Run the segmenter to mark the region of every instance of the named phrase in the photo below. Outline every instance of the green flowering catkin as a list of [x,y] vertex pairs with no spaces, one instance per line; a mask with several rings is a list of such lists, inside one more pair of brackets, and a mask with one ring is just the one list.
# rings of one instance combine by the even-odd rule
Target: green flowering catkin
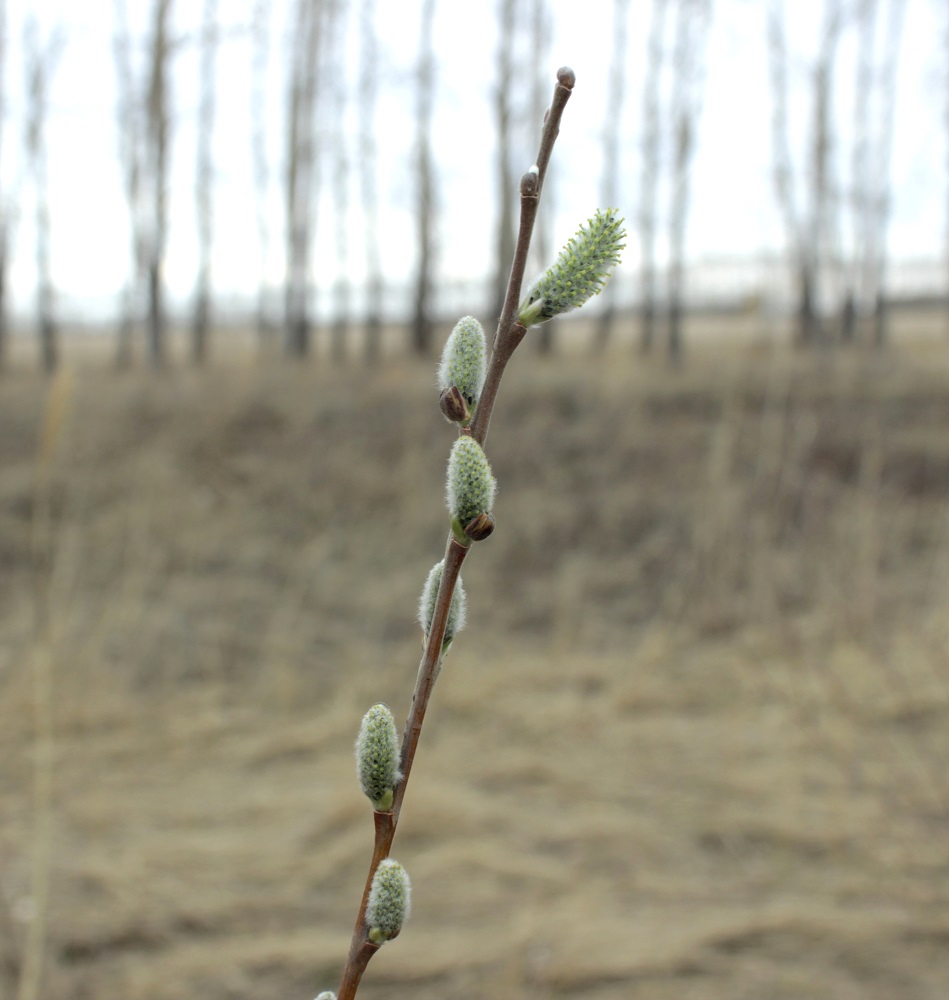
[[487,351],[484,331],[478,320],[470,316],[465,316],[455,325],[444,347],[438,371],[438,388],[443,391],[455,386],[459,389],[470,407],[475,407],[485,380]]
[[614,208],[605,211],[599,210],[574,236],[561,251],[556,261],[531,287],[519,310],[518,321],[525,327],[540,324],[560,314],[581,306],[602,289],[620,259],[620,252],[625,246],[626,231]]
[[464,534],[464,527],[480,515],[488,513],[492,510],[496,489],[496,483],[487,459],[480,445],[470,436],[462,435],[455,441],[449,458],[447,480],[447,501],[454,533],[463,544],[467,544],[467,538]]
[[[427,643],[444,566],[444,559],[431,568],[426,579],[420,599],[418,617]],[[442,649],[446,652],[457,633],[464,628],[466,617],[466,594],[463,587],[461,576],[456,583],[449,610],[446,629]]]
[[411,890],[409,877],[403,866],[393,859],[388,858],[381,861],[373,877],[366,913],[366,921],[369,939],[376,944],[380,944],[397,936],[409,914]]
[[402,775],[398,772],[399,748],[395,722],[391,712],[385,705],[379,704],[372,707],[363,718],[356,743],[357,774],[363,791],[372,803],[375,811],[384,812],[391,810],[395,788]]

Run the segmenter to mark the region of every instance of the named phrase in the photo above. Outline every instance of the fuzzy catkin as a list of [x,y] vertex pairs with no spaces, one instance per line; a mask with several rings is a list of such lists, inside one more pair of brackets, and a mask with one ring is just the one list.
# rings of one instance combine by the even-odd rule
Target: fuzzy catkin
[[447,482],[447,501],[450,514],[463,527],[480,514],[490,512],[493,506],[496,490],[496,483],[487,459],[480,445],[470,436],[462,435],[455,441],[449,458]]
[[[418,618],[427,641],[431,626],[439,588],[444,568],[444,560],[440,560],[429,572],[420,597]],[[466,621],[467,600],[460,575],[456,582],[448,614],[447,624],[443,641],[443,648],[447,649],[457,633],[463,629]]]
[[519,309],[519,322],[526,327],[540,324],[560,314],[581,306],[603,288],[613,269],[620,261],[620,252],[625,246],[626,232],[622,221],[613,208],[596,213],[561,250],[555,263],[534,282]]
[[438,388],[443,391],[453,386],[459,389],[470,406],[474,406],[481,394],[486,374],[486,341],[484,331],[479,321],[471,316],[464,316],[454,327],[444,347],[438,371]]
[[366,911],[366,924],[369,929],[369,938],[375,943],[379,944],[392,938],[398,934],[409,914],[410,909],[411,887],[409,877],[402,865],[390,857],[381,861],[374,875]]
[[387,706],[379,704],[372,707],[365,715],[361,724],[355,747],[358,777],[362,789],[377,811],[386,811],[391,808],[394,790],[401,776],[398,770],[399,756],[398,738],[394,718]]

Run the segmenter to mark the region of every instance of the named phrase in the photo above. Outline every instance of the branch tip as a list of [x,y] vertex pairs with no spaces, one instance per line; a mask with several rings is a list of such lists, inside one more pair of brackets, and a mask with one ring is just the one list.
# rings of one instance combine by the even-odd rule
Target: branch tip
[[562,66],[557,73],[557,78],[560,85],[569,90],[572,90],[576,82],[576,73],[568,66]]

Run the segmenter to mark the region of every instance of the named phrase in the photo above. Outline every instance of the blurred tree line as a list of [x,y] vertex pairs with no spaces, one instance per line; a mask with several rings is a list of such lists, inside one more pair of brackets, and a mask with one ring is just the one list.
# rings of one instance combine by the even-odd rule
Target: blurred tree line
[[[255,323],[261,342],[278,342],[287,357],[304,358],[315,349],[314,254],[317,239],[332,241],[338,265],[325,344],[338,362],[358,350],[369,364],[379,360],[385,323],[408,328],[407,349],[425,356],[433,351],[441,201],[432,117],[439,98],[439,58],[432,36],[437,0],[420,0],[417,50],[408,90],[416,126],[403,154],[412,161],[414,234],[411,309],[405,316],[386,315],[379,221],[378,99],[381,81],[377,0],[280,0],[289,30],[280,65],[271,56],[276,4],[252,0],[249,24],[224,27],[218,0],[201,0],[199,29],[184,37],[174,32],[174,0],[149,0],[145,34],[130,27],[129,0],[112,0],[112,29],[116,140],[129,223],[129,277],[118,305],[116,362],[129,366],[140,333],[149,365],[160,368],[168,359],[169,311],[163,271],[168,244],[170,155],[176,116],[176,85],[198,95],[192,208],[197,264],[190,310],[190,357],[198,365],[207,359],[214,325],[215,123],[220,96],[217,57],[222,45],[242,44],[250,80],[246,155],[251,165],[259,274]],[[773,193],[782,217],[796,300],[794,338],[799,346],[887,342],[887,240],[891,203],[890,160],[905,0],[821,0],[821,21],[809,52],[794,54],[795,66],[804,59],[806,88],[791,88],[785,0],[766,0],[759,13],[769,68]],[[711,0],[651,0],[645,63],[634,58],[629,39],[630,0],[612,0],[607,31],[608,94],[602,127],[600,193],[602,205],[638,205],[629,215],[639,253],[635,315],[621,312],[607,292],[590,349],[605,350],[620,324],[633,325],[641,353],[663,349],[674,363],[683,358],[688,269],[686,253],[694,156],[707,88],[709,35],[716,13]],[[496,52],[484,61],[493,96],[495,170],[488,189],[477,194],[496,209],[493,270],[486,298],[497,315],[513,250],[518,176],[529,162],[553,77],[551,43],[554,8],[548,0],[492,0],[499,33]],[[8,337],[8,280],[17,220],[28,202],[33,208],[37,281],[35,311],[41,363],[50,372],[57,366],[59,326],[51,267],[47,147],[49,95],[66,37],[61,29],[44,33],[31,12],[21,26],[26,99],[23,122],[12,121],[5,100],[10,33],[6,0],[0,0],[0,144],[22,139],[24,169],[0,195],[0,364]],[[852,108],[844,109],[837,95],[840,47],[846,36],[855,49]],[[284,280],[279,302],[268,285],[268,265],[281,239]],[[268,118],[267,90],[278,76],[285,102],[282,122]],[[809,126],[803,135],[789,128],[791,99],[807,100]],[[188,47],[197,51],[198,80],[181,80],[178,55]],[[639,91],[638,137],[627,136],[618,122]],[[537,266],[557,250],[542,219],[536,236]],[[358,246],[365,279],[357,301],[350,276]],[[541,351],[552,350],[555,327],[549,324],[537,339]],[[276,185],[282,194],[282,218],[274,217],[269,196]],[[624,153],[636,141],[636,175],[624,169]],[[331,193],[332,218],[318,217],[324,190]],[[358,51],[357,72],[347,72],[346,53]],[[362,239],[352,240],[353,218],[361,220]],[[663,270],[656,252],[660,243],[669,249]],[[949,13],[944,48],[949,72]]]

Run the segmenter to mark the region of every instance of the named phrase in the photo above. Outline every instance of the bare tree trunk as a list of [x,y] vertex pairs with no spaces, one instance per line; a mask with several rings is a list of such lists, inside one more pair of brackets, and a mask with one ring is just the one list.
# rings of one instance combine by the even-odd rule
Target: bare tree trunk
[[[4,370],[7,354],[8,328],[7,277],[9,258],[8,252],[10,235],[8,197],[5,190],[0,195],[0,371]],[[7,40],[7,9],[6,0],[0,0],[0,140],[2,140],[7,108],[6,100]]]
[[776,196],[783,216],[790,255],[797,285],[797,305],[795,342],[801,347],[816,340],[816,319],[814,297],[814,261],[801,223],[794,193],[794,177],[788,135],[788,97],[786,41],[782,0],[770,0],[768,10],[769,67],[772,93],[772,142],[773,176]]
[[129,275],[121,294],[116,355],[116,366],[121,369],[127,368],[132,360],[134,326],[139,312],[144,280],[146,249],[143,203],[143,108],[138,96],[138,88],[132,62],[132,41],[128,24],[127,0],[113,0],[113,55],[116,78],[116,120],[119,160],[130,225],[130,260]]
[[806,255],[811,258],[810,309],[805,313],[802,299],[800,336],[802,344],[811,345],[825,342],[826,335],[821,317],[822,311],[819,304],[821,281],[830,281],[835,247],[835,208],[833,202],[832,158],[834,141],[832,117],[835,61],[842,23],[840,0],[825,0],[820,52],[813,70],[813,130],[811,144],[810,209]]
[[315,218],[315,201],[317,189],[315,135],[316,84],[320,51],[322,3],[318,0],[297,0],[290,64],[286,201],[287,263],[287,280],[285,290],[285,316],[284,349],[288,356],[302,358],[308,354],[311,346],[310,302],[310,259]]
[[432,293],[435,247],[435,224],[436,202],[434,186],[434,166],[431,142],[431,129],[434,93],[434,57],[432,30],[436,0],[423,0],[419,49],[416,73],[416,212],[418,251],[412,329],[412,347],[415,353],[423,356],[430,354],[433,329],[432,306]]
[[339,0],[329,0],[329,51],[335,54],[335,63],[329,66],[332,107],[330,113],[331,127],[336,135],[332,144],[333,170],[333,194],[337,272],[333,290],[333,321],[331,331],[331,357],[339,365],[345,360],[348,334],[351,292],[349,269],[349,170],[350,164],[347,152],[345,46],[346,37],[345,6],[339,6]]
[[[627,31],[629,0],[614,0],[613,13],[613,46],[610,65],[605,118],[603,129],[603,173],[601,185],[602,206],[607,207],[617,207],[619,203],[619,173],[621,122],[626,87]],[[615,318],[612,282],[604,293],[605,301],[597,324],[593,347],[601,353],[610,341]]]
[[5,368],[7,357],[7,345],[9,337],[9,320],[7,298],[7,280],[9,265],[9,244],[10,236],[8,223],[5,217],[0,221],[0,373]]
[[641,268],[640,347],[642,354],[650,353],[654,345],[656,324],[656,280],[655,251],[657,195],[661,149],[660,100],[660,88],[664,57],[664,37],[667,0],[653,0],[644,92],[642,144],[642,169],[638,218],[642,259]]
[[24,45],[26,56],[26,87],[27,109],[25,143],[27,160],[34,187],[36,262],[37,280],[36,303],[41,362],[44,371],[51,373],[57,368],[59,357],[58,331],[54,313],[54,291],[51,267],[50,219],[46,135],[49,101],[49,86],[61,45],[61,37],[56,33],[44,43],[39,39],[39,25],[31,14],[26,21]]
[[947,331],[949,333],[949,10],[947,8],[944,39],[944,67],[945,73],[944,86],[945,102],[944,113],[945,117],[946,159],[946,207],[945,230],[945,255],[947,267],[946,303],[947,307],[946,311]]
[[514,195],[517,182],[511,168],[512,85],[514,70],[514,48],[512,41],[516,35],[517,0],[499,0],[498,11],[499,30],[494,88],[495,117],[497,134],[496,182],[497,186],[498,212],[494,259],[495,265],[491,295],[491,316],[495,321],[500,317],[507,285],[510,265],[514,252]]
[[944,119],[946,146],[946,192],[945,245],[944,250],[947,268],[946,281],[946,314],[947,332],[949,332],[949,8],[947,8],[946,15],[944,41],[944,92],[945,96]]
[[674,61],[675,78],[671,113],[672,125],[675,131],[675,148],[669,220],[670,259],[668,289],[668,357],[675,364],[681,363],[684,348],[682,331],[685,264],[685,244],[689,205],[691,170],[696,135],[701,108],[704,79],[703,58],[711,13],[709,0],[679,0]]
[[[532,140],[541,127],[549,95],[549,53],[552,32],[551,17],[546,0],[532,0],[530,15],[530,40],[529,55],[530,77],[530,111],[529,120],[534,131],[531,135]],[[548,173],[544,185],[544,195],[535,224],[531,251],[539,263],[538,270],[548,266],[551,260],[551,243],[549,222],[554,204],[554,177]],[[547,355],[553,352],[556,323],[546,323],[537,328],[535,334],[538,354]]]
[[889,339],[889,315],[886,296],[887,245],[891,203],[890,164],[895,107],[896,81],[905,4],[905,0],[890,0],[883,62],[878,87],[882,105],[877,121],[879,131],[876,136],[873,184],[875,213],[874,240],[875,262],[874,345],[878,348],[885,346]]
[[381,348],[383,282],[379,243],[379,225],[376,165],[375,119],[378,82],[378,41],[374,26],[375,0],[363,0],[361,12],[361,59],[359,88],[360,122],[359,150],[360,180],[365,226],[366,281],[365,358],[370,365],[378,362]]
[[857,62],[856,66],[851,165],[850,209],[851,215],[851,247],[845,295],[841,318],[840,339],[846,346],[858,340],[860,318],[865,308],[865,296],[870,283],[867,267],[872,236],[868,228],[869,214],[869,120],[870,98],[873,84],[874,42],[877,8],[877,0],[860,0],[856,9],[857,29]]
[[192,359],[197,364],[203,364],[207,356],[211,306],[211,271],[213,228],[213,154],[212,147],[215,113],[215,60],[218,41],[217,0],[204,0],[200,48],[200,92],[198,118],[195,198],[199,259],[192,325]]
[[271,5],[269,0],[256,0],[252,18],[252,50],[250,118],[251,128],[251,152],[253,172],[256,229],[258,241],[259,272],[256,311],[256,327],[258,339],[261,346],[266,342],[272,329],[272,323],[269,311],[267,277],[271,236],[268,205],[270,174],[268,158],[267,113],[267,81],[269,58]]
[[146,164],[151,205],[146,250],[146,266],[148,285],[147,350],[150,366],[158,368],[165,363],[167,321],[165,307],[162,269],[167,241],[167,195],[170,133],[169,78],[170,45],[169,24],[173,0],[155,0],[153,7],[152,37],[150,43],[150,67],[147,97],[147,149]]

